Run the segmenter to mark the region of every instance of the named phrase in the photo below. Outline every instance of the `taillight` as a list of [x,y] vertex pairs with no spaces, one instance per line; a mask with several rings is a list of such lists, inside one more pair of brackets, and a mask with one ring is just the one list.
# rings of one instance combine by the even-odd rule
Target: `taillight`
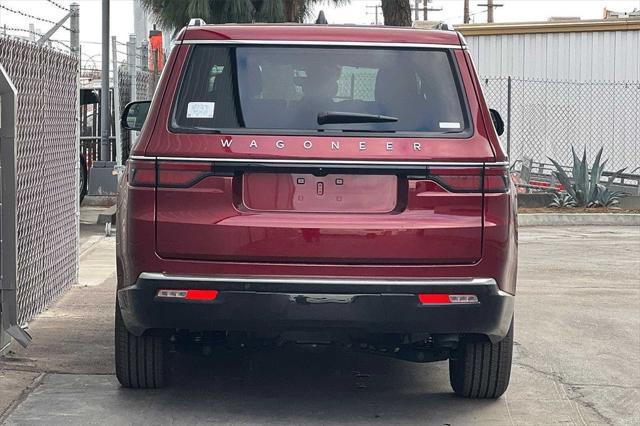
[[507,192],[509,188],[509,173],[507,167],[486,167],[484,177],[484,191],[491,193],[500,193]]
[[205,162],[162,161],[157,162],[157,169],[156,171],[156,161],[129,160],[128,167],[129,185],[139,187],[155,187],[186,188],[194,185],[201,180],[208,176],[213,174],[213,164]]
[[158,187],[186,188],[194,185],[201,180],[208,176],[213,174],[213,164],[205,162],[191,162],[169,161],[160,161],[158,164]]
[[156,183],[156,174],[155,161],[129,160],[127,165],[128,177],[128,181],[131,186],[140,187],[155,187]]
[[476,167],[474,168],[471,167],[467,168],[434,168],[429,170],[429,179],[437,183],[445,189],[451,192],[480,192],[482,189],[482,168]]
[[490,167],[482,168],[478,167],[458,168],[450,167],[452,168],[434,168],[429,170],[429,175],[428,179],[435,182],[449,192],[464,193],[472,193],[483,192],[496,193],[507,192],[509,188],[509,176],[507,167]]

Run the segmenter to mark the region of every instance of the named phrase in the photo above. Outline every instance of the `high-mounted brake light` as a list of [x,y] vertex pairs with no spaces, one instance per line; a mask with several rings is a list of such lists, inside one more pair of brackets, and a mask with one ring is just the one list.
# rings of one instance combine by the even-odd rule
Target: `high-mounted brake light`
[[190,300],[203,301],[211,301],[216,299],[218,295],[218,290],[185,289],[162,289],[157,291],[157,297],[161,298],[172,299]]
[[466,294],[439,294],[430,293],[428,294],[418,294],[418,298],[421,304],[474,304],[478,303],[478,298],[476,295]]

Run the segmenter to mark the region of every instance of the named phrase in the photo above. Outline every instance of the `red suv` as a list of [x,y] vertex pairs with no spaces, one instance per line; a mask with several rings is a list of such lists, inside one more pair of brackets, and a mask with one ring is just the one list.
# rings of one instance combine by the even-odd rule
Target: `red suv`
[[131,103],[123,113],[123,127],[141,131],[122,179],[118,204],[117,256],[116,367],[118,380],[126,387],[151,388],[165,384],[168,348],[198,341],[212,345],[291,344],[342,344],[357,350],[419,362],[449,360],[451,385],[458,395],[477,398],[498,398],[507,388],[511,366],[517,254],[516,199],[508,174],[507,158],[497,139],[504,126],[497,112],[488,109],[463,37],[453,31],[306,25],[196,25],[181,31],[151,103]]

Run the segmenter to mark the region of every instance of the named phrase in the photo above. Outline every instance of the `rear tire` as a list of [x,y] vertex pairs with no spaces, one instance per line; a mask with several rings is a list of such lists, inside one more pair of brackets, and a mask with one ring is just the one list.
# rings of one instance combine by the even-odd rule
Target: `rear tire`
[[450,383],[455,393],[459,396],[469,398],[495,399],[501,396],[506,390],[508,386],[511,372],[513,341],[513,319],[510,328],[504,339],[494,344],[489,341],[462,341],[456,359],[452,358],[449,363]]
[[121,385],[128,388],[137,388],[141,389],[152,388],[159,388],[164,386],[166,380],[165,357],[165,338],[161,336],[148,335],[136,336],[130,333],[125,327],[119,307],[116,302],[115,327],[115,354],[116,376]]

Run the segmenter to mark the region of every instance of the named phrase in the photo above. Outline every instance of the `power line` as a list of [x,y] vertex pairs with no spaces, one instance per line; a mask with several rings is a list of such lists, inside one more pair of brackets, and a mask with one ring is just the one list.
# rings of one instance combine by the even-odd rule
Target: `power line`
[[22,32],[27,33],[38,36],[42,36],[43,35],[35,31],[25,29],[10,27],[6,27],[4,26],[0,28],[0,30],[4,31],[6,30],[7,31]]
[[[18,28],[10,27],[6,27],[2,26],[0,30],[4,31],[21,32],[30,34],[41,37],[43,35],[35,31]],[[71,50],[71,47],[67,44],[59,40],[57,40],[51,39],[50,42],[58,43],[59,44],[70,50]]]
[[[8,7],[1,4],[0,5],[0,9],[3,9],[9,12],[33,19],[43,22],[55,25],[57,25],[57,23],[51,20],[50,20],[33,15],[17,10]],[[61,24],[61,28],[63,28],[68,31],[73,32],[71,29]]]
[[60,9],[65,11],[70,12],[70,9],[67,8],[61,5],[53,0],[45,0],[48,2],[52,4]]

